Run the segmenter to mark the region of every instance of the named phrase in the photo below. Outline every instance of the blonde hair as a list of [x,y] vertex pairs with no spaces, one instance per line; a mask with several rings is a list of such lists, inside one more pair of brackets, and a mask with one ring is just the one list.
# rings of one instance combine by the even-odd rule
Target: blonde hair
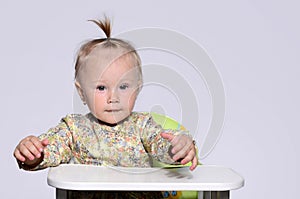
[[101,48],[106,49],[108,48],[113,49],[124,49],[126,54],[131,56],[133,60],[136,67],[138,67],[138,71],[140,76],[140,80],[142,83],[142,76],[141,61],[140,57],[134,47],[127,41],[120,39],[115,38],[111,38],[111,30],[112,28],[110,20],[105,16],[106,17],[102,20],[88,20],[92,22],[93,22],[105,33],[106,37],[107,38],[102,38],[94,39],[83,44],[80,48],[77,54],[77,56],[75,64],[75,80],[77,77],[81,67],[83,67],[84,63],[85,63],[88,56],[93,50],[94,49],[100,45],[101,45]]

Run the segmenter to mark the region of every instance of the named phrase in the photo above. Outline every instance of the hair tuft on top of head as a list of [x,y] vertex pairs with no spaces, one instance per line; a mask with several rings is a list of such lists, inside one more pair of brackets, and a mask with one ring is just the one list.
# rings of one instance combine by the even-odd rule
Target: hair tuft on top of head
[[82,67],[88,67],[86,64],[90,54],[95,48],[98,49],[96,52],[98,56],[97,57],[101,57],[101,53],[104,52],[99,49],[120,50],[117,52],[123,54],[118,57],[128,55],[130,55],[130,59],[133,58],[133,65],[138,67],[138,68],[140,75],[141,83],[142,81],[142,77],[141,60],[137,52],[134,47],[130,44],[130,42],[120,39],[116,38],[111,38],[111,31],[112,27],[111,20],[105,15],[104,14],[104,19],[100,20],[87,20],[94,23],[105,33],[106,37],[96,38],[89,41],[83,43],[77,53],[77,55],[75,63],[75,79],[77,79],[80,71]]
[[105,34],[108,40],[111,36],[111,28],[112,30],[111,22],[107,16],[105,16],[103,20],[87,20],[93,22],[102,29],[102,30]]

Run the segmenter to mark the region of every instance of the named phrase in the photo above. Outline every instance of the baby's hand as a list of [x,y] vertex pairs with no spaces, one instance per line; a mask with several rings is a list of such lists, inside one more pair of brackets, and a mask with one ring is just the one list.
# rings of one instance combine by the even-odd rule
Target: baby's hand
[[49,142],[47,139],[41,140],[38,138],[34,136],[29,136],[20,141],[20,142],[17,146],[14,151],[14,155],[16,159],[22,162],[27,165],[33,165],[42,160],[42,153],[44,149],[49,143]]
[[172,145],[171,153],[175,155],[171,158],[175,161],[181,160],[180,161],[180,163],[184,165],[191,161],[192,163],[191,167],[190,165],[190,170],[194,170],[196,167],[198,163],[198,161],[196,153],[196,149],[194,144],[192,138],[186,135],[178,135],[176,136],[172,134],[168,133],[161,133],[161,136],[166,139],[170,141]]

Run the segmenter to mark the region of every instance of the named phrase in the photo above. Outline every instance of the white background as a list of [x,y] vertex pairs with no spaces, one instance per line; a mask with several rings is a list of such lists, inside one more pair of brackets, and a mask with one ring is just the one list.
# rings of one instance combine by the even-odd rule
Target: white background
[[[246,181],[245,187],[232,192],[232,199],[273,198],[296,198],[299,186],[299,128],[300,98],[299,89],[300,61],[299,57],[300,47],[299,9],[300,3],[292,0],[280,1],[263,0],[193,1],[126,1],[53,1],[49,2],[33,1],[6,1],[2,0],[0,4],[0,20],[1,102],[1,116],[2,137],[0,141],[1,179],[0,194],[2,198],[54,198],[54,189],[46,184],[47,170],[35,172],[27,172],[19,170],[12,154],[15,147],[20,139],[30,134],[36,135],[57,124],[60,118],[73,111],[73,66],[76,52],[81,42],[99,35],[97,28],[85,20],[99,18],[105,13],[114,18],[113,34],[115,34],[138,28],[149,27],[160,27],[180,32],[193,40],[204,48],[214,62],[222,77],[226,93],[226,118],[221,138],[212,152],[202,162],[206,164],[215,164],[231,167],[243,176]],[[193,86],[197,87],[197,82]]]

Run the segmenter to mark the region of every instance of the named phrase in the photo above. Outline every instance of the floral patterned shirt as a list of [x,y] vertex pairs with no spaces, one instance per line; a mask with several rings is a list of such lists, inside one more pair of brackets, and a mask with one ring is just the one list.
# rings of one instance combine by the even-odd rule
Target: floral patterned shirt
[[166,132],[176,134],[188,134],[188,132],[180,130],[165,130],[154,121],[150,113],[141,113],[133,112],[130,116],[120,123],[114,126],[110,126],[102,124],[90,113],[86,115],[72,114],[65,116],[58,125],[47,132],[39,136],[40,139],[48,138],[49,142],[43,153],[43,161],[32,170],[42,169],[48,167],[56,166],[65,163],[103,165],[131,167],[151,167],[151,157],[159,161],[170,164],[175,164],[169,154],[169,149],[171,145],[169,141],[161,137],[160,132]]

